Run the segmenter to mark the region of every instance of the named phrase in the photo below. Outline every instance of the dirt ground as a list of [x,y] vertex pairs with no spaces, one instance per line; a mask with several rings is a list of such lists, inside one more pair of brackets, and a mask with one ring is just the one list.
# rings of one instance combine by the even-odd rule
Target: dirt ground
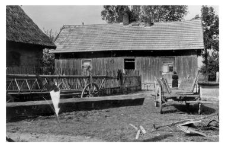
[[[177,103],[173,103],[163,108],[164,114],[159,114],[159,110],[155,107],[153,98],[146,98],[143,105],[135,106],[129,106],[99,110],[85,111],[78,111],[67,113],[61,113],[59,116],[60,125],[59,125],[55,116],[42,116],[35,118],[29,118],[14,122],[7,122],[6,125],[7,130],[6,135],[15,141],[30,142],[55,142],[53,141],[62,142],[133,142],[131,141],[140,142],[215,142],[219,141],[219,130],[205,127],[211,119],[219,119],[216,117],[207,119],[196,125],[196,129],[201,132],[205,133],[207,137],[196,135],[191,136],[184,133],[175,126],[169,127],[164,127],[152,133],[153,123],[156,127],[186,119],[195,119],[217,113],[219,108],[218,104],[204,104],[202,116],[197,114],[198,105],[191,105],[189,110],[187,110],[184,104]],[[143,126],[147,133],[141,136],[136,140],[135,137],[137,132],[130,124],[137,126]]]

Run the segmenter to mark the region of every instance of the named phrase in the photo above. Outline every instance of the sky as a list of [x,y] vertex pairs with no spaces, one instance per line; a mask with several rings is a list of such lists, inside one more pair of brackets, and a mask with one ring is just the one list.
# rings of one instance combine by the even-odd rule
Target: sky
[[[102,24],[107,23],[101,19],[101,11],[103,10],[103,6],[101,5],[83,5],[75,6],[77,5],[69,6],[58,6],[60,5],[55,6],[31,5],[22,5],[22,8],[31,19],[38,25],[40,29],[45,30],[51,30],[52,28],[53,33],[57,33],[63,25],[81,25],[83,21],[85,25],[86,24]],[[188,8],[189,13],[185,16],[184,20],[189,20],[191,19],[198,14],[200,15],[200,13],[201,5],[189,5]],[[217,14],[218,12],[218,6],[213,6],[216,12]]]

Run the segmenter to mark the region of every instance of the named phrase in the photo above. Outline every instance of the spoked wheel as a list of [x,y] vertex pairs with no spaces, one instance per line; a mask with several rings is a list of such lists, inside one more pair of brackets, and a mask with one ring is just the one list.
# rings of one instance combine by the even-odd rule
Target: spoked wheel
[[162,90],[160,86],[159,85],[156,89],[155,94],[155,106],[158,107],[159,107],[160,114],[162,114]]
[[159,87],[158,85],[155,89],[155,102],[154,100],[155,107],[159,107]]
[[81,97],[81,98],[86,97],[93,97],[98,96],[99,90],[99,88],[97,84],[93,83],[91,84],[86,85],[82,92]]
[[162,111],[163,105],[162,98],[162,94],[160,92],[160,98],[159,96],[160,99],[159,104],[159,108],[160,114],[164,113]]

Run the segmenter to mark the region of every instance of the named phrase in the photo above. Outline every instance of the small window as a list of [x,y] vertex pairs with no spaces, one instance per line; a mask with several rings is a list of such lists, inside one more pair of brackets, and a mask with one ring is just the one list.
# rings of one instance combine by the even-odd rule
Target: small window
[[169,66],[169,72],[173,72],[173,65],[171,64],[167,65]]
[[90,74],[91,69],[92,71],[92,60],[90,59],[84,59],[86,60],[82,60],[81,63],[82,75],[89,76]]
[[87,69],[88,67],[92,68],[92,63],[91,65],[92,60],[90,59],[84,59],[86,60],[82,60],[82,63],[81,68],[83,69]]
[[172,62],[164,62],[162,68],[162,72],[165,73],[169,73],[174,71],[174,67]]
[[135,70],[135,59],[124,59],[124,69],[133,70]]

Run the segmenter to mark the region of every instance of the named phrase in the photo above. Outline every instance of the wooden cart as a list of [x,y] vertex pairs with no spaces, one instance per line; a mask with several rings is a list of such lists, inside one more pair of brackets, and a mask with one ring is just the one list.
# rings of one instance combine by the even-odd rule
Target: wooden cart
[[[155,87],[155,93],[153,94],[155,98],[155,106],[158,107],[161,115],[163,112],[163,106],[166,105],[169,100],[177,101],[181,102],[185,102],[186,106],[189,106],[190,103],[197,103],[199,108],[198,111],[199,115],[201,112],[201,100],[199,92],[197,89],[197,82],[198,76],[196,76],[191,86],[191,90],[177,89],[171,89],[168,84],[167,80],[163,78],[157,79],[156,78]],[[185,80],[184,83],[186,82],[187,83]]]

